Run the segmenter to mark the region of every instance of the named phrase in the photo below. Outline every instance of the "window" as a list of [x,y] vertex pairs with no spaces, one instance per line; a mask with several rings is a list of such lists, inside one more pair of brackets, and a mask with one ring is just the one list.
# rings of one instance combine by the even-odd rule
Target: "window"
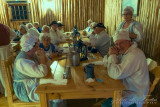
[[28,21],[29,19],[29,13],[28,8],[28,4],[9,4],[9,8],[10,18],[11,21]]

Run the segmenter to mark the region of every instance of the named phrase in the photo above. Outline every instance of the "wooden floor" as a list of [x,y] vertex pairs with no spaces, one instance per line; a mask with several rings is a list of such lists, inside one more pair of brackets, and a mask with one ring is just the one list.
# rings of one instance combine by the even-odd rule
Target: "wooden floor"
[[[100,105],[98,106],[93,105],[96,103],[96,99],[82,99],[80,100],[67,100],[67,107],[102,107]],[[8,104],[7,99],[4,95],[0,94],[0,107],[9,107]],[[157,104],[149,104],[148,107],[160,107],[160,102],[157,102]]]

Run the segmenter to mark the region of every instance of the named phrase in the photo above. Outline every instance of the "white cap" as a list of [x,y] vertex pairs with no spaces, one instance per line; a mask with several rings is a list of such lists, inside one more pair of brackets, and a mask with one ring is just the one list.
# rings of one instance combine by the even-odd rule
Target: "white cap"
[[27,52],[32,49],[35,44],[37,41],[37,40],[33,35],[28,33],[28,34],[23,35],[20,41],[21,50],[25,52]]
[[116,42],[118,40],[131,40],[129,36],[129,32],[127,31],[121,30],[123,31],[117,31],[115,35],[113,37],[113,41]]

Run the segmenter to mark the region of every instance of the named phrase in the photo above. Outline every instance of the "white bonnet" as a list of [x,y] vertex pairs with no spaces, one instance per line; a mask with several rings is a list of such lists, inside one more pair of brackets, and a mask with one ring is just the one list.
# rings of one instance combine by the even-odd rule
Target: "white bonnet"
[[39,25],[39,22],[34,22],[34,25]]
[[89,23],[90,21],[92,23],[93,22],[90,18],[87,22]]
[[28,29],[33,27],[32,23],[27,23],[26,26]]
[[21,50],[25,52],[27,52],[32,49],[35,44],[38,40],[31,34],[27,33],[28,34],[23,35],[20,41]]
[[134,10],[131,6],[128,6],[123,10],[126,11],[132,14],[133,16]]
[[46,27],[50,29],[50,27],[46,25],[43,25],[42,28],[43,31]]
[[91,25],[92,27],[96,25],[97,23],[96,22],[92,22]]
[[118,40],[131,40],[129,36],[129,32],[128,31],[120,30],[122,31],[117,31],[115,35],[113,37],[113,41],[116,42]]
[[28,33],[29,33],[36,37],[37,39],[39,37],[39,33],[37,29],[33,27],[34,28],[30,28],[28,31]]
[[42,42],[42,38],[45,37],[49,37],[51,40],[50,33],[41,33],[39,37],[40,42]]
[[28,30],[26,26],[27,25],[23,25],[23,24],[19,26],[19,29],[23,28],[27,31]]

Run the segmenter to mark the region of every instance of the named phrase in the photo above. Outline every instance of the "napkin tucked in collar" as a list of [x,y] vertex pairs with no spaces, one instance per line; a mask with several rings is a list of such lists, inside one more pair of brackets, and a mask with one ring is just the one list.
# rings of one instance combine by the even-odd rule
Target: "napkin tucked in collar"
[[46,84],[51,83],[57,85],[66,85],[67,83],[67,79],[61,79],[57,80],[53,79],[40,79],[39,84]]

